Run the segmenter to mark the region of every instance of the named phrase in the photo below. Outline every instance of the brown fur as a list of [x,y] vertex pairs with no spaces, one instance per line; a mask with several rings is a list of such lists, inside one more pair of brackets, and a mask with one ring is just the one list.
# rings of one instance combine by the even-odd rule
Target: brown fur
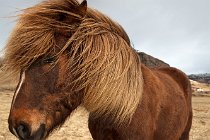
[[[149,69],[141,64],[138,55],[131,46],[129,39],[122,27],[97,11],[86,7],[86,3],[79,4],[76,0],[49,0],[25,10],[21,15],[16,27],[11,35],[5,50],[6,70],[11,70],[12,73],[24,72],[26,78],[19,91],[16,100],[14,100],[9,119],[10,129],[14,134],[13,128],[20,126],[22,120],[29,125],[32,133],[29,138],[35,137],[35,132],[44,130],[36,126],[44,124],[46,129],[44,133],[45,137],[56,127],[62,124],[72,111],[81,104],[90,112],[89,125],[90,131],[94,139],[99,140],[106,139],[134,139],[178,139],[182,137],[188,138],[191,122],[190,118],[191,114],[191,93],[189,81],[183,73],[178,70],[173,68],[153,69]],[[34,117],[32,109],[41,110],[36,115],[41,116],[42,120],[33,124],[30,120]],[[17,110],[22,113],[23,117],[18,115]],[[53,62],[48,58],[55,57]]]

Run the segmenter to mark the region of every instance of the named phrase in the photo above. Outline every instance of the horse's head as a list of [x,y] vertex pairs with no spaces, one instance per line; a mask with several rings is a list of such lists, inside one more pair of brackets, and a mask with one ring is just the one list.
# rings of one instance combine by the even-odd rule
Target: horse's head
[[9,125],[10,131],[20,138],[22,139],[26,139],[30,138],[39,139],[45,136],[57,126],[63,123],[64,121],[70,114],[81,102],[81,101],[77,99],[82,99],[82,97],[77,97],[83,95],[81,91],[81,93],[74,94],[69,90],[65,86],[64,79],[65,81],[65,70],[61,67],[65,65],[66,60],[65,56],[60,56],[57,61],[56,59],[49,56],[50,57],[38,60],[25,70],[21,72],[20,77],[19,83],[16,89],[11,108],[9,119]]
[[[20,139],[33,139],[37,140],[46,138],[52,130],[62,124],[74,109],[81,103],[81,99],[83,95],[82,90],[74,91],[66,85],[66,83],[70,84],[71,80],[74,76],[67,74],[68,69],[66,65],[70,58],[66,56],[69,52],[68,49],[62,50],[63,46],[65,46],[68,39],[73,33],[74,30],[67,31],[65,24],[71,25],[72,24],[79,24],[80,20],[84,14],[86,7],[86,0],[80,5],[76,3],[68,1],[62,3],[57,2],[58,9],[53,3],[49,9],[49,3],[44,3],[40,6],[35,7],[31,9],[26,10],[26,14],[23,17],[8,43],[7,53],[6,55],[10,64],[14,64],[12,67],[16,65],[15,69],[21,69],[19,82],[14,95],[8,122],[10,131]],[[71,12],[67,13],[61,8],[70,8]],[[49,24],[60,20],[64,21],[54,25]],[[45,44],[48,49],[44,53],[43,47]],[[49,12],[46,10],[51,10],[47,15],[41,15],[45,12]],[[51,33],[53,39],[47,36]],[[21,25],[24,20],[26,25]],[[40,7],[41,11],[35,9]],[[41,19],[36,19],[39,15]],[[51,23],[46,21],[51,19]],[[77,94],[73,94],[72,92],[77,92]],[[42,22],[46,25],[45,26],[41,24]],[[69,79],[65,79],[68,75]],[[71,28],[78,28],[76,27],[68,27]],[[35,47],[39,48],[38,51]],[[33,15],[35,17],[29,17]],[[80,18],[76,16],[82,16]],[[46,31],[44,29],[48,27]],[[37,52],[37,54],[32,54]],[[14,50],[16,51],[9,51]]]

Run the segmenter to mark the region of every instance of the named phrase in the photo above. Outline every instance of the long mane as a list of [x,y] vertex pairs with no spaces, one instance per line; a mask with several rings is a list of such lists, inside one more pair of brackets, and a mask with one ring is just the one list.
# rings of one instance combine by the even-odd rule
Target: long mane
[[[72,12],[72,7],[78,7],[79,3],[74,0],[49,0],[25,10],[20,16],[20,18],[9,40],[5,49],[5,60],[7,65],[6,68],[14,72],[18,72],[23,69],[26,69],[38,59],[51,53],[55,52],[56,47],[60,46],[56,42],[55,36],[56,32],[62,30],[73,34],[68,39],[66,43],[56,55],[57,56],[63,55],[66,50],[68,50],[67,57],[68,55],[67,68],[68,73],[66,82],[67,86],[72,87],[72,90],[77,91],[84,89],[85,93],[83,101],[84,107],[89,111],[94,113],[96,117],[108,118],[118,124],[131,120],[134,113],[141,99],[143,84],[142,75],[140,67],[140,60],[135,50],[131,46],[129,38],[121,26],[110,19],[106,16],[95,10],[88,8],[85,16],[83,17],[79,14]],[[71,25],[59,20],[59,14],[64,13],[79,20],[78,22]],[[70,76],[75,78],[74,80],[68,81]]]

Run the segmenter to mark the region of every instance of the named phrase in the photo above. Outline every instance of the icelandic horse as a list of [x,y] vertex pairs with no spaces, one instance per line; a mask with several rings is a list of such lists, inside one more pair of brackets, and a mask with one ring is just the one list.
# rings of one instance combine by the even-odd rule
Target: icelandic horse
[[19,16],[18,22],[11,35],[5,48],[5,70],[10,71],[12,75],[20,74],[20,79],[14,94],[8,121],[10,131],[17,137],[22,140],[41,140],[46,139],[51,132],[56,128],[62,125],[72,112],[80,105],[85,107],[90,114],[88,123],[90,132],[94,140],[188,140],[192,121],[191,88],[190,83],[186,75],[178,69],[170,67],[160,68],[149,68],[141,64],[138,54],[132,47],[129,39],[126,33],[121,26],[103,14],[93,9],[87,7],[86,0],[80,3],[75,0],[47,0],[30,8],[25,9]]

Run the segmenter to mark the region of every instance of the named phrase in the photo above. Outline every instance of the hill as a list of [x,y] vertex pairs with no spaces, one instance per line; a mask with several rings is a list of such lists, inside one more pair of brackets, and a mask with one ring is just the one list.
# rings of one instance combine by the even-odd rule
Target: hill
[[204,73],[206,74],[192,74],[188,76],[189,78],[189,79],[203,83],[207,83],[210,84],[210,74],[208,73]]
[[159,59],[147,54],[143,52],[138,52],[139,55],[142,63],[148,67],[154,68],[155,67],[170,67],[170,65]]

